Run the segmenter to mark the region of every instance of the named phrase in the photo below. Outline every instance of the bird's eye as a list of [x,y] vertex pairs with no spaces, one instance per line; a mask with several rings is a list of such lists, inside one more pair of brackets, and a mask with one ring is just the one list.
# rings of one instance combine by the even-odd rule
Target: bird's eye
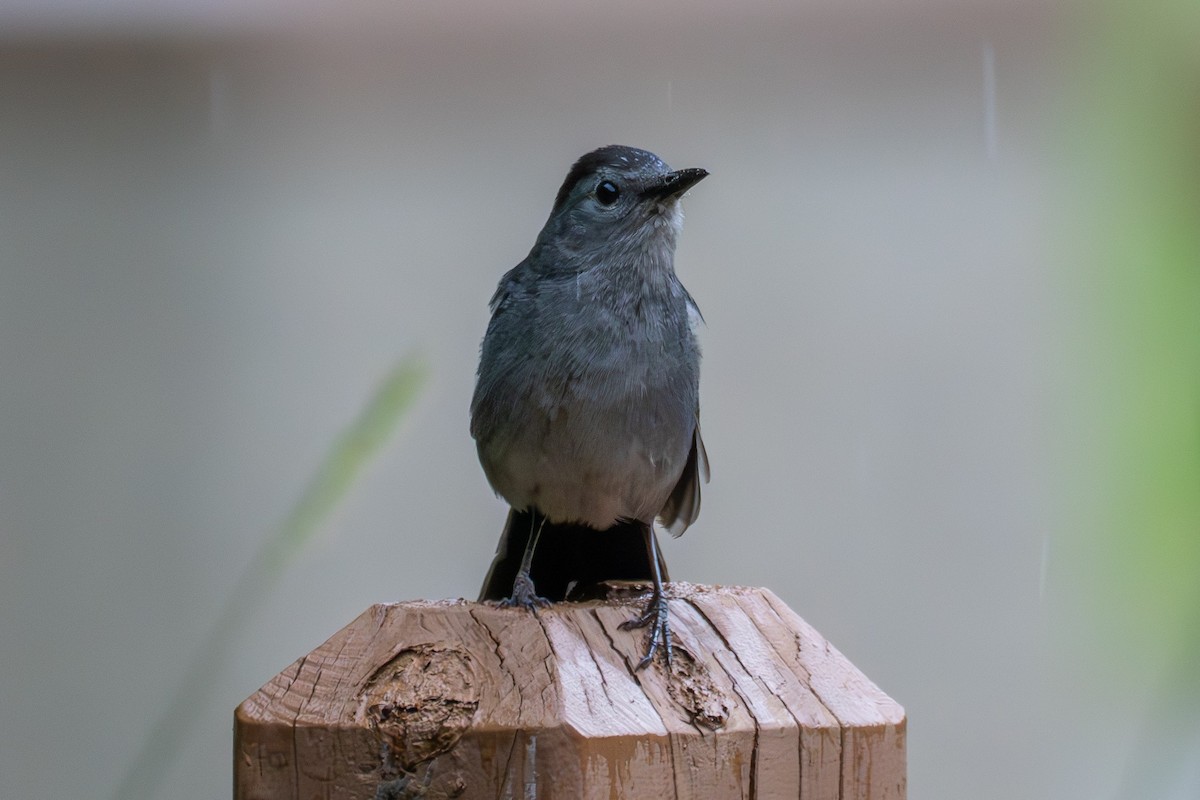
[[596,196],[600,203],[606,206],[609,206],[615,203],[619,197],[619,190],[617,186],[610,181],[604,181],[597,186],[596,191]]

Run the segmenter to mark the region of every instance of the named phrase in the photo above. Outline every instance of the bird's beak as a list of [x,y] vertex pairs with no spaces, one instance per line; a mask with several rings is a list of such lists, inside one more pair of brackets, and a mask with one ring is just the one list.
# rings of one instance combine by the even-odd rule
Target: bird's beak
[[642,191],[642,198],[657,198],[678,197],[709,174],[706,170],[699,168],[688,168],[669,173],[646,186]]

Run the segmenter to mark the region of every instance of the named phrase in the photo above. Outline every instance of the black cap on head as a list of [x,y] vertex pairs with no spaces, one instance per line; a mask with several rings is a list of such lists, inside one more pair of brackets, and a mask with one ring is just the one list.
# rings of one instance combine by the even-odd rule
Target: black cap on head
[[574,187],[583,176],[592,174],[605,167],[624,172],[629,171],[651,171],[659,173],[669,172],[670,168],[654,153],[633,147],[617,145],[609,145],[590,152],[579,158],[571,168],[556,196],[552,213],[557,212],[565,203]]

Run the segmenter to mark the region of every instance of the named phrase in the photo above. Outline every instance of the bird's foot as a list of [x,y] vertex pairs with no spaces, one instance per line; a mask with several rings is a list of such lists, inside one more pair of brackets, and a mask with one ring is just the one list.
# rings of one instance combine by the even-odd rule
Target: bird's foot
[[514,581],[512,596],[500,601],[500,607],[522,607],[528,609],[536,614],[538,607],[545,607],[550,605],[550,601],[536,594],[534,583],[528,574],[519,572]]
[[663,650],[667,664],[671,666],[672,654],[672,637],[668,620],[668,605],[666,597],[656,591],[641,615],[625,622],[619,626],[621,630],[629,630],[650,627],[649,641],[646,653],[634,670],[641,670],[651,663],[660,646]]

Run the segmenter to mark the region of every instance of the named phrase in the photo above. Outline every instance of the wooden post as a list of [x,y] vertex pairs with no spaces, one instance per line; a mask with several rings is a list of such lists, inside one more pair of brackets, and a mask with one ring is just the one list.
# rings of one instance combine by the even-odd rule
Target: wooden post
[[645,598],[628,587],[615,587],[605,602],[559,603],[534,613],[463,601],[415,602],[373,606],[325,643],[289,667],[239,706],[235,714],[234,779],[236,800],[463,798],[714,800],[741,798],[823,800],[902,800],[906,795],[905,712],[769,590],[672,584],[668,586],[675,651],[670,668],[660,659],[643,671],[633,671],[644,650],[644,632],[618,630]]

